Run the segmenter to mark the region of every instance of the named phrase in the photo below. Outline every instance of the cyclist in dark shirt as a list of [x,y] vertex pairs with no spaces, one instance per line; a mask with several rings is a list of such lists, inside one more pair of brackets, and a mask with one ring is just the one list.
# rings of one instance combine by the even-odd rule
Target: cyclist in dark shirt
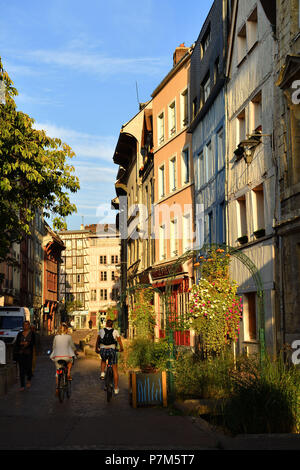
[[101,379],[104,379],[105,373],[106,360],[108,360],[110,364],[112,364],[114,379],[114,388],[115,394],[119,394],[118,382],[119,378],[118,373],[117,357],[116,350],[116,346],[119,342],[120,348],[120,352],[124,351],[123,350],[123,346],[121,338],[119,332],[115,329],[113,329],[113,321],[109,319],[106,323],[106,327],[101,329],[100,330],[97,338],[96,347],[96,352],[100,353],[101,361]]

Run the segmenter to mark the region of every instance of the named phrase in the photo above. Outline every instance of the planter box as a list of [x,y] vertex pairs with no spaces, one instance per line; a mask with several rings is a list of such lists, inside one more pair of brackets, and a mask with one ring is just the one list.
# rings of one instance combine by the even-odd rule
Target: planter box
[[167,383],[166,370],[161,372],[152,372],[148,373],[144,372],[129,372],[129,388],[131,391],[131,403],[134,408],[152,406],[160,406],[167,407]]

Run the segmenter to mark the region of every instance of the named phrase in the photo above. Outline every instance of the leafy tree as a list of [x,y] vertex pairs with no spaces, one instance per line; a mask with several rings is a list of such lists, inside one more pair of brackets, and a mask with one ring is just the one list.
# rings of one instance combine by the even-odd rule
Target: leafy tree
[[36,209],[42,210],[45,217],[54,216],[53,225],[55,229],[67,228],[63,218],[76,211],[76,206],[70,202],[69,192],[74,193],[79,189],[79,180],[73,173],[75,168],[69,165],[67,160],[75,155],[71,148],[59,139],[47,137],[45,131],[33,129],[34,120],[26,114],[17,110],[14,98],[18,93],[0,60],[0,83],[4,91],[5,97],[0,104],[0,239],[0,261],[9,260],[9,253],[12,243],[21,241],[25,234],[31,234],[31,226]]

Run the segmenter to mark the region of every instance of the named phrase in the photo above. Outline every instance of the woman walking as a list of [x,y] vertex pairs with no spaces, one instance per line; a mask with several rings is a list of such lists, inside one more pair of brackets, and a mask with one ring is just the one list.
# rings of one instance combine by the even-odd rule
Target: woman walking
[[35,340],[35,336],[30,327],[30,322],[26,320],[23,324],[23,331],[18,333],[14,347],[14,357],[17,362],[19,366],[20,384],[20,391],[25,391],[25,381],[27,376],[26,388],[30,388],[31,384],[32,372],[32,365],[33,351]]

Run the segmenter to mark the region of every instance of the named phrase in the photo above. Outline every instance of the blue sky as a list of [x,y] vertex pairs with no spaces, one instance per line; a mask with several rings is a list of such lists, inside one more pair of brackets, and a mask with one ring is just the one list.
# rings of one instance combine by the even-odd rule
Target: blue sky
[[3,2],[1,6],[0,31],[0,53],[3,64],[20,93],[16,100],[19,109],[27,113],[36,120],[36,128],[43,128],[51,137],[58,137],[71,146],[77,155],[72,162],[80,180],[81,190],[70,198],[77,206],[78,212],[67,219],[68,229],[77,229],[83,221],[88,224],[106,221],[112,222],[112,213],[109,209],[111,199],[115,196],[114,183],[118,167],[111,161],[122,124],[126,123],[138,110],[136,83],[140,102],[147,101],[155,88],[172,67],[172,58],[175,48],[182,42],[189,46],[196,41],[203,23],[212,4],[212,0],[193,0],[184,2],[177,0],[105,0],[88,0],[84,2],[76,0],[26,0],[16,0],[12,2]]

